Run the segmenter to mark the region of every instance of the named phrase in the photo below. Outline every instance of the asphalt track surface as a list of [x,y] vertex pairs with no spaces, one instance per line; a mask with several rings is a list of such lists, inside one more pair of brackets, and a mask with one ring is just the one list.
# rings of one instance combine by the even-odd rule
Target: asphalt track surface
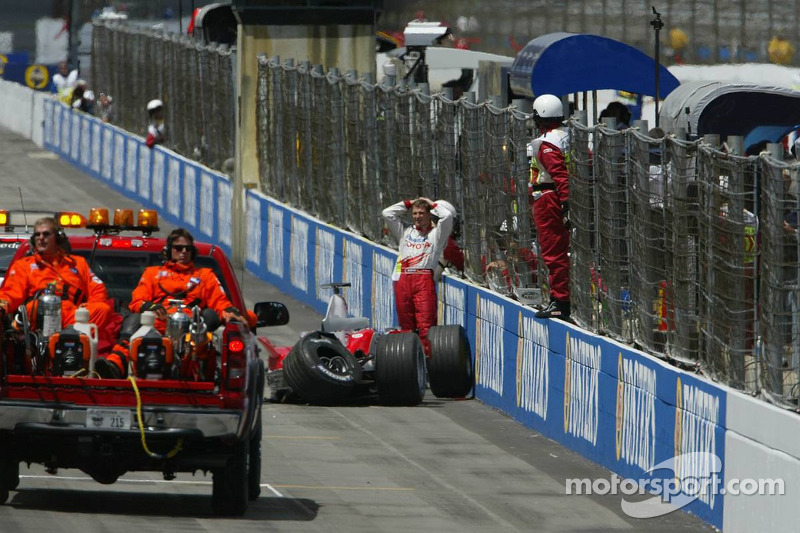
[[[263,404],[262,494],[242,518],[216,518],[210,509],[211,476],[182,474],[170,482],[155,473],[128,473],[113,485],[100,485],[78,470],[63,470],[52,476],[39,466],[21,467],[21,485],[0,508],[0,532],[190,532],[337,531],[349,532],[596,531],[679,531],[712,530],[696,518],[679,511],[654,519],[639,520],[627,517],[620,509],[622,495],[594,496],[565,495],[566,478],[610,479],[611,473],[478,401],[443,401],[428,395],[421,407],[389,408],[364,403],[338,407],[315,407],[292,404]],[[0,208],[19,209],[21,192],[27,209],[71,209],[86,212],[94,206],[141,207],[24,138],[0,127]],[[259,330],[282,344],[293,344],[301,332],[317,329],[321,316],[252,275],[242,272],[240,280],[249,303],[277,299],[289,305],[290,325]]]

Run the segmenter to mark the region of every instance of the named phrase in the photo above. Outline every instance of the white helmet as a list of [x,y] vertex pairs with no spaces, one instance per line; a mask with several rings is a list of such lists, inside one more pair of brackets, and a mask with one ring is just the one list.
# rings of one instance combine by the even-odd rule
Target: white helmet
[[547,122],[554,122],[563,121],[564,117],[563,105],[559,98],[551,94],[544,94],[537,97],[533,104],[533,115],[535,120],[541,120]]
[[150,112],[163,107],[163,102],[159,99],[154,99],[147,103],[147,111]]

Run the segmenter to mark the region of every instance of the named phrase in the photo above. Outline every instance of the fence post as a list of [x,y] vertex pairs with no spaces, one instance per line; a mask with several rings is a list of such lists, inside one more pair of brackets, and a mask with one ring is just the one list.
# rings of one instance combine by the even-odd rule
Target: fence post
[[744,138],[741,136],[728,136],[726,140],[729,150],[730,155],[745,156],[744,143]]
[[705,134],[703,137],[703,143],[709,145],[715,149],[718,149],[720,145],[720,138],[719,134]]
[[[776,342],[778,349],[765,350],[761,340],[761,336],[758,337],[756,356],[756,368],[758,373],[761,362],[760,357],[765,352],[768,357],[766,382],[763,387],[780,397],[785,397],[783,382],[784,384],[783,359],[784,355],[783,350],[784,341]],[[775,143],[767,143],[766,150],[770,157],[778,161],[783,161],[783,145]],[[756,190],[760,196],[762,185],[759,181],[760,172],[756,172]],[[762,216],[758,207],[759,203],[756,201],[756,217]],[[760,376],[756,375],[757,391],[760,384]],[[758,248],[759,244],[759,239],[755,239],[756,250],[760,252]],[[792,313],[792,321],[796,322],[797,318],[796,313]],[[772,324],[768,324],[771,329],[778,329]],[[763,230],[759,227],[759,233]],[[797,368],[794,368],[794,372],[797,372]],[[756,328],[756,332],[760,331]]]

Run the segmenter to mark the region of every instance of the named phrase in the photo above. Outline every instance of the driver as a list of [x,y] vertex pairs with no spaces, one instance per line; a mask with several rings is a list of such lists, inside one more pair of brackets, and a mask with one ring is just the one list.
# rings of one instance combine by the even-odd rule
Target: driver
[[[430,344],[427,338],[428,329],[437,324],[437,302],[434,269],[438,266],[452,230],[454,221],[453,212],[427,198],[421,197],[413,201],[407,200],[401,201],[384,209],[382,214],[392,235],[399,240],[399,253],[393,276],[396,307],[400,328],[404,330],[417,330],[427,355],[430,356]],[[408,225],[404,224],[400,216],[410,210],[414,224]],[[438,217],[438,222],[434,223],[432,216]]]
[[234,319],[248,325],[248,322],[227,297],[217,277],[210,268],[199,268],[193,263],[197,253],[192,235],[185,228],[174,229],[168,236],[161,257],[166,261],[160,266],[154,266],[146,268],[133,292],[129,308],[134,314],[125,320],[120,343],[106,361],[114,364],[101,363],[96,368],[101,375],[106,374],[110,377],[125,377],[127,369],[127,342],[131,334],[140,327],[140,312],[151,311],[156,315],[155,327],[162,335],[165,333],[168,310],[171,304],[170,300],[181,300],[186,306],[182,310],[190,315],[193,307],[198,305],[202,310],[202,315],[209,330],[214,330],[220,325],[220,318],[226,323]]
[[50,285],[54,286],[55,292],[62,300],[62,328],[73,323],[76,309],[86,307],[90,313],[90,321],[98,326],[98,349],[113,345],[121,319],[113,310],[105,284],[92,271],[84,258],[70,254],[67,237],[54,218],[45,216],[34,223],[34,232],[31,238],[32,255],[14,261],[0,290],[0,319],[4,319],[24,303],[33,326],[36,329],[38,295]]

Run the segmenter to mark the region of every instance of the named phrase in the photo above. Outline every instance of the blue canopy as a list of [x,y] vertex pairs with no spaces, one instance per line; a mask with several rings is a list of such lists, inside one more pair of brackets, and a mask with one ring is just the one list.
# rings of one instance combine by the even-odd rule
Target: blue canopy
[[[655,60],[635,48],[613,39],[593,35],[559,32],[541,36],[531,40],[517,56],[511,68],[510,77],[511,88],[516,95],[533,97],[543,94],[565,95],[578,92],[609,89],[621,90],[655,97]],[[664,98],[681,83],[663,66],[659,68],[659,97]]]

